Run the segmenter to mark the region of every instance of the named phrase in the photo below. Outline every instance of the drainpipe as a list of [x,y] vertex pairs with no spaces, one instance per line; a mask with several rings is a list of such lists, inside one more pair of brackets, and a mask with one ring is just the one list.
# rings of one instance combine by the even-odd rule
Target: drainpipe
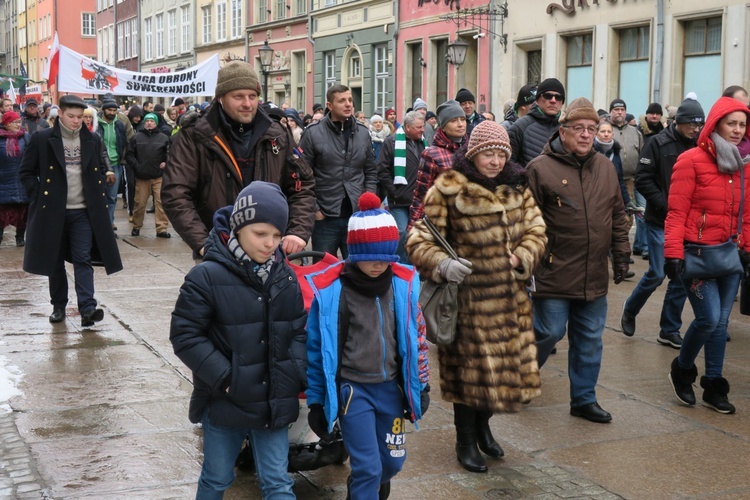
[[[489,66],[489,74],[488,78],[489,84],[487,106],[487,111],[491,111],[493,108],[492,104],[494,100],[494,92],[495,84],[494,86],[495,66],[494,62],[495,60],[494,56],[495,48],[495,37],[490,38],[489,36],[486,37],[489,47],[489,60],[491,63]],[[497,33],[496,27],[497,19],[493,21],[488,21],[488,23],[495,23],[489,31],[493,33]],[[495,4],[495,0],[491,0],[489,6],[489,11],[494,13]]]
[[[400,0],[393,1],[395,12],[394,17],[393,52],[393,69],[394,67],[393,76],[393,94],[396,95],[397,89],[398,58],[398,54],[397,50],[398,46],[399,30],[399,20]],[[398,100],[397,98],[395,104],[397,111],[397,117],[398,115]],[[384,113],[386,110],[380,110]],[[420,65],[420,72],[422,69]],[[402,95],[403,93],[403,87],[402,89]]]
[[653,102],[661,102],[661,91],[662,71],[664,51],[664,0],[657,0],[656,32],[657,36],[657,47],[655,64],[654,69],[654,79]]
[[[314,69],[314,50],[315,42],[312,35],[313,29],[312,10],[312,6],[314,3],[307,0],[308,10],[308,35],[307,39],[311,47],[311,63],[313,66],[313,75],[315,74]],[[307,92],[306,88],[306,95],[312,97],[312,103],[316,102],[314,95],[315,82],[313,77],[313,92]],[[307,108],[311,110],[311,107]],[[323,71],[321,74],[324,75]],[[296,104],[299,106],[299,103]],[[306,65],[308,64],[306,61]],[[306,73],[306,67],[305,70]]]

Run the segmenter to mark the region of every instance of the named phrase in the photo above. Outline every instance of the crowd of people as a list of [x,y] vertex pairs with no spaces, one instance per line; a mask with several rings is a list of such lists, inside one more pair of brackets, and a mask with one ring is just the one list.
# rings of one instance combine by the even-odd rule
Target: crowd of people
[[[453,405],[457,460],[469,472],[487,472],[487,459],[505,456],[488,423],[495,413],[519,411],[541,392],[541,368],[567,333],[571,415],[601,424],[614,419],[596,400],[610,285],[632,278],[633,255],[648,259],[650,265],[622,307],[621,330],[627,337],[636,334],[636,318],[655,289],[668,277],[657,342],[680,351],[665,373],[680,404],[695,405],[696,358],[705,352],[702,404],[720,413],[734,413],[723,368],[728,320],[741,278],[750,271],[750,218],[743,217],[750,195],[744,170],[750,159],[748,94],[742,87],[729,87],[707,114],[692,92],[677,107],[651,103],[637,119],[619,97],[598,111],[587,98],[567,99],[565,86],[555,78],[522,87],[497,120],[491,111],[478,112],[473,92],[465,88],[431,112],[421,97],[399,118],[394,108],[370,117],[355,109],[350,88],[336,84],[327,89],[325,105],[315,104],[311,113],[260,101],[260,80],[251,65],[236,60],[220,69],[214,99],[199,105],[176,98],[169,109],[147,101],[124,110],[110,95],[94,106],[75,96],[63,96],[56,106],[27,101],[23,114],[4,101],[0,135],[0,224],[16,227],[16,245],[24,247],[24,270],[49,277],[51,322],[65,321],[68,290],[64,261],[72,262],[81,324],[90,328],[105,315],[94,297],[93,265],[103,265],[109,274],[122,269],[113,214],[121,191],[130,216],[131,237],[140,237],[151,197],[157,238],[170,238],[169,224],[190,248],[197,265],[188,273],[173,313],[170,336],[176,354],[193,372],[194,388],[188,418],[204,428],[204,460],[196,498],[220,498],[233,482],[235,459],[245,439],[250,441],[263,497],[294,498],[287,470],[287,426],[299,418],[298,393],[306,390],[310,429],[327,441],[337,420],[350,458],[349,497],[387,499],[391,481],[406,461],[405,419],[417,423],[429,407],[430,374],[425,327],[418,298],[421,280],[459,283],[455,341],[437,346],[441,397]],[[684,274],[686,244],[716,245],[733,241],[743,270],[688,279]],[[299,281],[284,257],[309,246],[342,260],[306,278],[315,298],[306,311]],[[458,257],[451,257],[426,226],[427,217]],[[687,299],[696,317],[682,334],[682,311]]]

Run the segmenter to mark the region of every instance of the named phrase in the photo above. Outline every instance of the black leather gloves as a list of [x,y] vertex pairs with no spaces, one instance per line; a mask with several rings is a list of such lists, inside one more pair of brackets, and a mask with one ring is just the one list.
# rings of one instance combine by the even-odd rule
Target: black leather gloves
[[308,423],[311,429],[324,441],[329,441],[332,439],[332,435],[328,431],[328,425],[322,405],[318,404],[313,404],[309,406]]
[[615,284],[619,284],[624,281],[628,274],[629,268],[629,263],[625,262],[621,263],[613,263],[613,267],[614,281]]
[[668,278],[672,280],[680,276],[683,270],[684,266],[684,259],[677,259],[671,258],[669,259],[665,259],[664,267],[664,271]]

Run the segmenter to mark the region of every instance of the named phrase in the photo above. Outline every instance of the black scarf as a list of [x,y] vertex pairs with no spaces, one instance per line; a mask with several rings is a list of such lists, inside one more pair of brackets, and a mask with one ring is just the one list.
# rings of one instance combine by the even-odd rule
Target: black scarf
[[346,286],[356,289],[358,293],[370,297],[380,296],[384,295],[391,286],[392,280],[392,269],[390,265],[381,275],[373,278],[362,272],[356,264],[347,261],[344,265],[344,269],[340,275],[342,283]]

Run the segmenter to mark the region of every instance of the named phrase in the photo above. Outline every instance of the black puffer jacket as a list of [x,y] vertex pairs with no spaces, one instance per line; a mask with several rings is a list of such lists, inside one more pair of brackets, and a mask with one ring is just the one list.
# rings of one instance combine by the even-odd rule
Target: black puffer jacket
[[547,115],[542,112],[536,104],[533,104],[528,114],[517,120],[508,132],[512,150],[512,155],[511,160],[525,166],[532,160],[540,155],[545,146],[554,133],[559,129],[559,115]]
[[172,317],[170,337],[175,353],[193,372],[194,388],[190,403],[189,416],[191,423],[199,422],[207,408],[212,424],[235,428],[278,429],[296,421],[299,409],[298,394],[306,388],[307,355],[305,326],[307,318],[297,278],[284,260],[275,264],[266,282],[262,284],[248,262],[238,262],[227,248],[228,220],[232,207],[226,207],[216,212],[213,229],[209,235],[204,261],[189,272],[181,289]]
[[683,136],[677,132],[674,123],[648,140],[642,151],[635,177],[635,186],[639,193],[643,195],[646,200],[645,222],[664,228],[667,212],[667,203],[673,168],[680,154],[696,146],[696,141]]
[[150,130],[143,129],[139,130],[131,140],[127,150],[126,159],[129,166],[134,169],[136,178],[148,180],[158,178],[163,175],[163,170],[160,166],[160,164],[167,161],[170,141],[169,137],[159,131],[157,127]]

